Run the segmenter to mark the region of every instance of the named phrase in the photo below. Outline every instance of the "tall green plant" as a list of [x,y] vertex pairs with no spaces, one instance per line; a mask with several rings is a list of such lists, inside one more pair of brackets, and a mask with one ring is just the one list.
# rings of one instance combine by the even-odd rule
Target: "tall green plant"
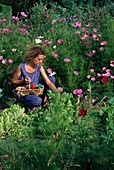
[[[20,62],[24,61],[24,58],[25,52],[32,44],[31,40],[29,36],[29,32],[26,20],[24,23],[22,20],[15,16],[11,17],[12,16],[8,16],[5,18],[2,17],[0,21],[1,25],[0,26],[1,30],[0,34],[1,33],[0,52],[0,66],[1,70],[0,77],[1,77],[0,81],[0,85],[4,90],[4,94],[8,95],[9,93],[9,86],[10,86],[12,90],[11,81],[12,74],[17,66]],[[23,19],[23,16],[22,17]]]

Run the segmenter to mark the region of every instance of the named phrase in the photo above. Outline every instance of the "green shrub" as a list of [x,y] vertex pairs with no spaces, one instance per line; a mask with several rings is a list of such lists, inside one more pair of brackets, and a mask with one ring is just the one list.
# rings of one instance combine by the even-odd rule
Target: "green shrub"
[[[50,104],[47,108],[40,107],[35,110],[30,111],[28,116],[24,113],[24,109],[17,105],[12,106],[2,112],[0,117],[1,141],[1,148],[0,152],[1,164],[3,168],[8,169],[12,169],[13,166],[19,169],[24,169],[25,167],[29,169],[40,169],[40,165],[44,169],[52,169],[59,170],[71,168],[76,168],[80,167],[82,169],[91,165],[91,167],[95,169],[99,168],[103,168],[107,170],[113,168],[113,153],[114,145],[113,147],[114,139],[113,141],[114,119],[114,98],[109,99],[105,97],[99,100],[94,105],[87,105],[87,103],[74,102],[73,95],[69,93],[62,93],[58,101],[56,94],[55,94],[50,91],[48,92]],[[21,167],[19,166],[21,162]]]

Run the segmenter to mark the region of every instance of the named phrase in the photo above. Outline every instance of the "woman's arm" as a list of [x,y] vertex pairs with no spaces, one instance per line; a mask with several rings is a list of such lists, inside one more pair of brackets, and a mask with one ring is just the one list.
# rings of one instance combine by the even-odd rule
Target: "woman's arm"
[[42,65],[40,71],[43,78],[46,83],[51,90],[55,92],[59,92],[55,85],[51,82],[46,73],[43,67]]
[[18,66],[14,72],[11,82],[15,85],[23,85],[25,83],[25,79],[19,80],[19,78],[21,74],[21,70],[19,64]]

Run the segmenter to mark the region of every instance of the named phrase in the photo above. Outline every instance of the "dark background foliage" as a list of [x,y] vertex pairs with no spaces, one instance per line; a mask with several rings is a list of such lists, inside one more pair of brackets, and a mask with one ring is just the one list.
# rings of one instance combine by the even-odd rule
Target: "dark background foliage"
[[22,0],[24,1],[20,0],[0,0],[0,3],[6,5],[8,5],[12,7],[12,14],[13,16],[17,16],[18,15],[19,17],[19,14],[22,10],[28,12],[29,12],[29,9],[34,6],[35,3],[38,2],[36,3],[41,3],[41,2],[49,8],[52,6],[50,5],[55,3],[56,6],[58,6],[58,5],[64,8],[71,9],[73,5],[80,6],[84,6],[88,4],[90,4],[96,7],[98,6],[99,7],[108,6],[106,5],[110,6],[110,12],[112,16],[113,14],[114,7],[112,6],[113,0],[71,0],[73,1],[69,0],[56,0],[58,1],[54,0]]

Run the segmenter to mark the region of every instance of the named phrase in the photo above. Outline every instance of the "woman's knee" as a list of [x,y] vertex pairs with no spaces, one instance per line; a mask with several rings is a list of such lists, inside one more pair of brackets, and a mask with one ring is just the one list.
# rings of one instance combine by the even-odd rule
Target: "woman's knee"
[[42,98],[38,97],[40,96],[36,96],[35,95],[34,100],[31,101],[31,104],[35,106],[40,106],[42,102]]
[[25,96],[20,98],[20,102],[24,104],[24,102],[26,106],[26,104],[29,105],[36,106],[40,106],[42,102],[42,98],[41,98],[38,96],[30,94],[30,95]]

